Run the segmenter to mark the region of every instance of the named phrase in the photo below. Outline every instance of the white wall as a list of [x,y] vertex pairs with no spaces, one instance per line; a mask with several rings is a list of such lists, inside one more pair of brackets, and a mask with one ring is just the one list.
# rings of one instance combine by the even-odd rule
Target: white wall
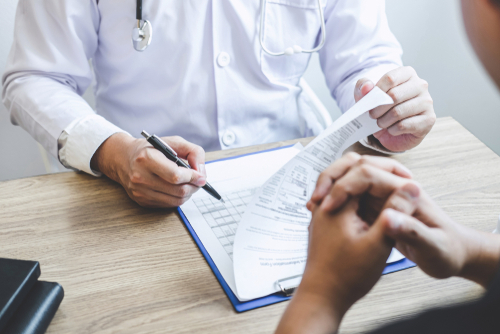
[[[403,46],[404,54],[403,59],[405,64],[413,66],[421,77],[429,82],[429,88],[434,100],[437,117],[452,116],[499,155],[500,153],[500,95],[476,58],[465,35],[458,0],[386,0],[388,18],[392,30]],[[305,77],[308,82],[335,117],[339,112],[330,96],[319,67],[319,60],[316,55],[312,61]]]
[[[4,180],[29,176],[45,173],[43,161],[35,141],[22,129],[11,125],[8,114],[4,106],[0,102],[0,180]],[[2,0],[0,15],[0,73],[3,73],[3,71],[12,40],[12,36],[15,8],[17,4],[17,0]]]
[[[500,154],[500,132],[496,129],[500,124],[500,96],[476,59],[466,39],[463,29],[457,0],[387,0],[387,14],[393,31],[405,49],[404,60],[405,64],[415,67],[420,76],[430,82],[430,90],[435,102],[437,116],[452,116],[495,151]],[[11,125],[5,107],[0,105],[0,180],[29,176],[44,173],[44,167],[42,159],[34,140],[20,128]],[[15,6],[18,0],[2,0],[2,9],[0,13],[0,72],[2,72],[12,39],[12,30]],[[334,119],[339,116],[339,112],[324,83],[324,78],[320,70],[317,56],[315,55],[306,74],[306,79],[332,114]],[[90,93],[85,94],[90,100]]]

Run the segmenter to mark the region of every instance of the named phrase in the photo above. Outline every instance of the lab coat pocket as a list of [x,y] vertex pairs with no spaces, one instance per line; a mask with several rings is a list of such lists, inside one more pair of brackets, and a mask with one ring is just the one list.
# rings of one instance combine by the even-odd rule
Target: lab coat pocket
[[[292,47],[296,45],[305,50],[310,50],[315,48],[321,40],[321,24],[318,5],[318,0],[267,0],[262,33],[262,38],[264,46],[271,52],[282,52],[287,48]],[[303,75],[307,67],[310,57],[310,53],[302,53],[289,56],[285,55],[281,56],[272,56],[261,49],[261,67],[263,72],[270,81],[280,81],[295,80]],[[323,10],[326,5],[326,0],[320,0]]]

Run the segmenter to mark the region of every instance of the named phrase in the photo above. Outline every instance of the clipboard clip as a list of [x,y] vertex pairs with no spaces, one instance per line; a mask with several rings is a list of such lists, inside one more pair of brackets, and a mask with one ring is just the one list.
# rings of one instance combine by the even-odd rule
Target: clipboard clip
[[299,285],[301,281],[302,277],[302,275],[296,275],[290,277],[281,279],[276,281],[276,283],[275,283],[281,291],[286,297],[292,296],[295,291]]

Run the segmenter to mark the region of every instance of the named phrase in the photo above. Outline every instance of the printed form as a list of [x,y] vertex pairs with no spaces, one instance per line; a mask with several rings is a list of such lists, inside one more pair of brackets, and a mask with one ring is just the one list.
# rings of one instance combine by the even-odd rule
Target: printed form
[[[277,281],[288,278],[299,276],[303,273],[307,257],[308,237],[308,226],[312,215],[305,207],[311,196],[320,173],[333,162],[340,158],[345,149],[360,140],[380,130],[375,119],[370,118],[368,111],[382,105],[394,104],[392,99],[377,87],[343,115],[292,159],[287,163],[259,188],[247,208],[239,225],[234,242],[234,267],[238,299],[249,300],[268,295],[280,291]],[[403,256],[394,251],[388,262],[395,262]]]
[[[208,163],[206,167],[210,183],[221,195],[226,203],[218,201],[204,191],[198,191],[180,208],[183,212],[228,285],[239,300],[243,301],[265,296],[279,291],[275,281],[288,277],[302,274],[306,260],[308,236],[307,229],[311,217],[305,206],[311,195],[319,174],[330,164],[340,157],[345,149],[361,139],[379,130],[375,120],[371,119],[366,111],[381,105],[393,103],[389,96],[376,88],[335,122],[304,149],[301,145]],[[404,257],[394,250],[387,262],[392,263]]]
[[206,164],[207,173],[210,183],[224,199],[225,203],[220,202],[202,190],[195,193],[189,201],[182,205],[181,209],[212,259],[226,282],[236,296],[237,292],[234,278],[233,257],[233,243],[238,225],[247,207],[257,190],[261,186],[287,162],[293,158],[303,147],[299,144],[293,147],[285,148]]

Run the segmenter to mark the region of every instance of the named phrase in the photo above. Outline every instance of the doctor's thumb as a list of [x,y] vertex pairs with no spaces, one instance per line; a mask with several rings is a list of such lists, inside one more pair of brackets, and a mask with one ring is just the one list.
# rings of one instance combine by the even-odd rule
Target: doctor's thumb
[[355,87],[354,98],[355,96],[355,101],[357,102],[360,100],[367,94],[375,87],[375,84],[370,80],[366,78],[361,78],[363,79],[358,80]]

